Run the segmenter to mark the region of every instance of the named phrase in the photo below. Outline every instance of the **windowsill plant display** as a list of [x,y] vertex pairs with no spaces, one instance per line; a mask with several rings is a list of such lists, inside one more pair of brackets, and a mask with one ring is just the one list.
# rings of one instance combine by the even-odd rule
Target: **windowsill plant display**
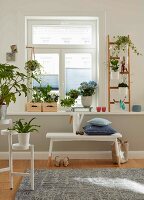
[[27,103],[26,106],[26,111],[31,112],[41,112],[42,110],[42,102],[41,104],[42,100],[42,97],[40,89],[35,87],[34,89],[33,87],[33,90],[32,101]]
[[0,119],[5,119],[6,115],[6,107],[12,102],[16,103],[16,95],[21,96],[23,93],[26,97],[29,89],[25,83],[26,80],[31,77],[34,78],[36,78],[32,75],[25,75],[25,74],[20,72],[18,67],[14,66],[15,65],[4,64],[0,64]]
[[50,85],[47,85],[47,87],[41,87],[40,89],[42,97],[42,102],[43,100],[42,107],[42,111],[45,112],[57,112],[57,104],[59,96],[58,94],[54,93],[51,92],[52,89]]
[[20,146],[29,146],[30,134],[31,133],[39,131],[37,129],[37,127],[41,127],[39,125],[31,124],[32,122],[35,118],[32,118],[32,119],[28,121],[28,122],[23,119],[20,119],[12,123],[14,124],[12,128],[12,130],[18,133],[18,141]]
[[96,94],[95,93],[96,88],[97,84],[95,81],[91,81],[87,82],[83,82],[81,83],[79,88],[78,89],[81,96],[81,99],[83,107],[90,107],[92,104],[92,95]]

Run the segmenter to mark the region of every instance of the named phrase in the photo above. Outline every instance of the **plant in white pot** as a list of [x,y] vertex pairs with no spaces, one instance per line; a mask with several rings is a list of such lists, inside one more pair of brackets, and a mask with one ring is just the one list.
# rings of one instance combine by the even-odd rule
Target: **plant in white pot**
[[12,130],[16,131],[18,134],[18,141],[20,146],[29,146],[30,134],[31,133],[37,131],[38,131],[36,127],[40,127],[39,125],[31,124],[32,122],[35,118],[33,118],[29,121],[28,122],[23,119],[20,119],[14,122],[14,126],[13,126]]
[[111,79],[119,79],[119,61],[117,59],[113,59],[110,61],[111,73]]
[[122,82],[118,84],[118,86],[119,92],[118,90],[119,94],[119,98],[122,99],[123,99],[127,96],[128,92],[128,87],[127,83],[123,82]]
[[81,83],[79,89],[78,87],[79,93],[80,91],[82,105],[85,107],[90,107],[92,104],[92,95],[96,94],[95,93],[96,88],[97,84],[95,81],[90,81],[88,82],[83,82]]
[[75,103],[75,99],[74,99],[70,97],[66,97],[66,98],[60,100],[60,105],[66,109],[64,110],[68,112],[69,111],[70,113],[71,109],[71,105],[72,107]]

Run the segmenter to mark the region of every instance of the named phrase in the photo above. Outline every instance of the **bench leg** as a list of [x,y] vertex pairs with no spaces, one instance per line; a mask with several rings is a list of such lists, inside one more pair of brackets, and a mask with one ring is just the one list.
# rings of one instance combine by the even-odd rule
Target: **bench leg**
[[118,143],[118,140],[116,138],[115,142],[115,146],[116,154],[118,162],[118,166],[120,166],[120,151]]
[[54,140],[50,139],[49,151],[48,160],[48,167],[52,166],[51,165],[52,153],[53,144],[53,141]]

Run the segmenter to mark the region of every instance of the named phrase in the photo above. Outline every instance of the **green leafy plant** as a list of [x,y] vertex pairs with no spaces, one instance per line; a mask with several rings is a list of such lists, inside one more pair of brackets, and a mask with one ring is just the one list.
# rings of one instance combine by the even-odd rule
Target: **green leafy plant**
[[40,70],[42,66],[41,65],[37,60],[29,60],[25,63],[25,67],[26,69],[31,71]]
[[60,100],[60,105],[63,107],[70,107],[74,105],[75,103],[75,99],[74,99],[70,97],[66,97],[66,98]]
[[42,102],[42,94],[39,88],[35,87],[33,89],[32,101],[33,103],[37,103]]
[[7,104],[8,106],[11,101],[16,102],[16,95],[17,93],[20,97],[23,92],[27,97],[27,93],[29,89],[25,83],[26,80],[31,77],[35,79],[36,78],[32,75],[25,75],[25,74],[20,72],[19,68],[13,65],[5,64],[0,64],[0,105]]
[[116,72],[118,71],[119,67],[119,61],[116,59],[112,59],[110,62],[110,66],[113,71]]
[[80,93],[80,95],[85,96],[93,96],[91,95],[95,94],[95,92],[97,84],[95,81],[91,81],[87,82],[83,82],[81,83],[79,88],[78,89]]
[[119,56],[117,55],[119,54],[121,50],[125,52],[128,45],[130,47],[134,53],[136,53],[136,55],[143,55],[141,54],[140,54],[135,46],[129,37],[130,36],[115,36],[113,37],[115,41],[115,43],[114,48],[112,54],[113,55]]
[[118,84],[118,87],[128,87],[127,83],[122,82]]
[[51,87],[50,85],[47,85],[47,87],[40,87],[40,89],[43,101],[46,102],[50,103],[53,102],[57,102],[59,97],[59,95],[55,93],[51,93],[52,88]]
[[19,133],[26,133],[31,132],[38,131],[36,127],[41,127],[38,125],[31,124],[32,122],[35,118],[32,118],[31,120],[27,122],[25,121],[23,120],[25,119],[20,119],[12,123],[14,124],[14,125],[12,129],[13,130],[17,131]]
[[78,90],[74,89],[72,89],[67,93],[67,97],[68,96],[74,99],[77,99],[79,95],[80,94]]

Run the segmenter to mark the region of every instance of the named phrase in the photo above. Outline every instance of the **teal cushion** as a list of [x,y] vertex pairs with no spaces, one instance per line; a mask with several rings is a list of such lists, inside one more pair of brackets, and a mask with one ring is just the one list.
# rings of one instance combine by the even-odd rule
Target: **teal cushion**
[[113,123],[108,120],[103,118],[94,118],[86,122],[97,126],[102,126],[111,125],[109,124]]

